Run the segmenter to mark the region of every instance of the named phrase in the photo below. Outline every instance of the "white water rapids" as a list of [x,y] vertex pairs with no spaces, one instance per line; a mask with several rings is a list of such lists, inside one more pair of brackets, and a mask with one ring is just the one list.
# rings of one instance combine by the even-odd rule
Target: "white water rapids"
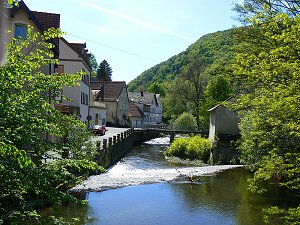
[[125,186],[172,181],[184,178],[195,177],[214,174],[223,170],[234,168],[239,166],[232,165],[206,166],[199,167],[195,166],[191,167],[187,166],[178,166],[170,165],[163,159],[162,146],[167,146],[169,139],[168,137],[164,138],[157,138],[144,143],[145,144],[140,151],[136,150],[135,149],[124,158],[105,173],[99,175],[91,176],[85,181],[71,190],[76,191],[100,191],[109,189],[125,187]]

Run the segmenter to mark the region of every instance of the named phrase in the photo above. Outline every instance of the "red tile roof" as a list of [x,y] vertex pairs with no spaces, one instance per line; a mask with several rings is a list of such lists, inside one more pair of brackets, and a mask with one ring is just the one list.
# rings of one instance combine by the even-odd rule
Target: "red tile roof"
[[128,113],[128,116],[131,117],[144,117],[143,111],[142,113],[139,108],[132,102],[130,102]]
[[43,12],[32,11],[33,14],[40,23],[45,30],[46,30],[52,27],[55,28],[59,28],[60,26],[60,14],[49,13]]
[[[124,86],[126,87],[126,85],[125,81],[92,81],[91,84],[91,89],[94,90],[99,90],[98,94],[97,92],[96,100],[101,101],[101,92],[103,91],[102,96],[103,94],[103,101],[116,101],[119,97]],[[101,87],[102,85],[102,89]]]

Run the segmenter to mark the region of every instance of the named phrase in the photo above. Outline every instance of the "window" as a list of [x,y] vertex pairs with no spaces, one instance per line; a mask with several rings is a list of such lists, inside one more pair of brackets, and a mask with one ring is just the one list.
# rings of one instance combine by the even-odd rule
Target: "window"
[[88,105],[88,95],[86,93],[82,92],[81,93],[81,104]]
[[19,38],[19,37],[23,39],[25,39],[27,35],[27,25],[23,24],[15,24],[15,29],[14,36],[15,38]]
[[[85,73],[85,75],[82,75],[82,82],[83,82],[89,86],[90,84],[90,75],[89,77],[88,73]],[[83,68],[82,67],[82,71],[85,72],[86,72]]]
[[64,65],[58,65],[58,66],[55,70],[57,75],[62,75],[60,74],[64,73]]

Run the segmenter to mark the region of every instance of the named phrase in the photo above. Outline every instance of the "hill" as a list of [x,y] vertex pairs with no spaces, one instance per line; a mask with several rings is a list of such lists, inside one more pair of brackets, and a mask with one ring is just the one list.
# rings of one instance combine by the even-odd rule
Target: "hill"
[[228,30],[215,32],[215,33],[208,34],[203,36],[193,44],[189,46],[186,50],[172,57],[166,61],[159,64],[145,71],[135,79],[128,83],[128,91],[135,91],[146,90],[152,82],[157,81],[155,82],[161,83],[173,81],[175,77],[179,76],[182,72],[184,68],[188,67],[193,59],[200,57],[205,61],[211,74],[218,73],[218,70],[224,66],[229,60],[232,56],[230,49],[234,44],[234,42],[231,34],[234,28]]

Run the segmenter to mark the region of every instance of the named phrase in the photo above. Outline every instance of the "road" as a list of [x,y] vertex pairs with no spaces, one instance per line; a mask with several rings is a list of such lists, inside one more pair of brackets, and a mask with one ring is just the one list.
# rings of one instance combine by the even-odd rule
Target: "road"
[[106,126],[107,130],[105,134],[106,135],[100,136],[98,135],[93,137],[92,140],[93,142],[100,141],[101,141],[101,145],[102,147],[103,139],[107,139],[108,141],[109,137],[117,136],[117,134],[121,134],[121,133],[126,131],[127,130],[131,128],[121,128],[111,127],[107,127]]

